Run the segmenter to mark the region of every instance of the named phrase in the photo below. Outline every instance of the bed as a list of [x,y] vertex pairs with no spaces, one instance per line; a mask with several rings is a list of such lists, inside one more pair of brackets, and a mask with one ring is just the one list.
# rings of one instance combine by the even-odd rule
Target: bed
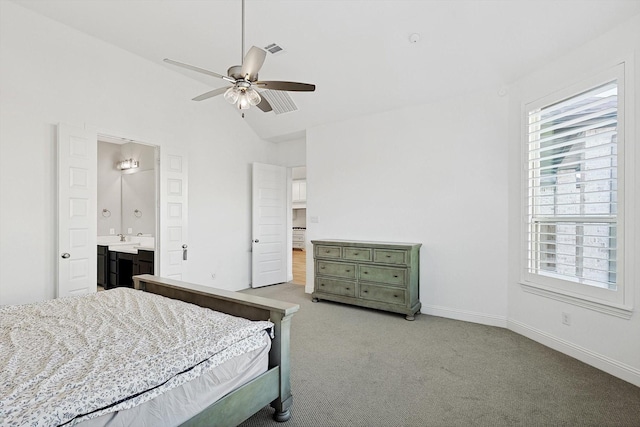
[[0,385],[0,425],[55,425],[91,427],[138,425],[235,426],[269,404],[275,409],[273,418],[280,422],[289,420],[292,400],[290,385],[290,322],[299,305],[147,275],[134,276],[134,289],[120,288],[94,294],[18,306],[0,307],[0,369],[3,373]]

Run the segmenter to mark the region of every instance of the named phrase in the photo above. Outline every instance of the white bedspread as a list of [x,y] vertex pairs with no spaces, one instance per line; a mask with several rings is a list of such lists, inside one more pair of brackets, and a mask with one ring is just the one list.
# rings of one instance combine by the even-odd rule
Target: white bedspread
[[189,380],[235,356],[254,350],[264,345],[260,332],[273,326],[270,322],[254,322],[152,294],[125,288],[116,289],[80,297],[62,298],[29,305],[0,307],[0,426],[55,426],[95,417],[113,411],[133,407]]

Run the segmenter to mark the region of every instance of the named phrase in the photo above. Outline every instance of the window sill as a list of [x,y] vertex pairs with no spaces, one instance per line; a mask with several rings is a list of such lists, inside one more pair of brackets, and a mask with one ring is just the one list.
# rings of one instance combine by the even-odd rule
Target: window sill
[[562,292],[555,289],[536,284],[521,282],[520,285],[525,292],[563,302],[588,309],[627,320],[631,318],[633,313],[633,308],[629,306],[624,306],[611,303],[596,301],[583,296],[579,296]]

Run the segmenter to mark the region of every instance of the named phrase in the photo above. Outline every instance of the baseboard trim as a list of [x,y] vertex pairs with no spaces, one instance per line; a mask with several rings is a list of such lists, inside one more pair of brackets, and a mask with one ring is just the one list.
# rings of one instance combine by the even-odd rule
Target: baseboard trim
[[429,315],[447,318],[481,324],[506,328],[507,326],[507,318],[503,316],[491,315],[484,313],[474,312],[465,310],[453,309],[445,307],[422,304],[421,313]]
[[512,320],[508,320],[507,328],[512,331],[531,339],[553,349],[565,354],[612,375],[639,387],[640,387],[640,370],[567,341],[556,337],[520,322]]

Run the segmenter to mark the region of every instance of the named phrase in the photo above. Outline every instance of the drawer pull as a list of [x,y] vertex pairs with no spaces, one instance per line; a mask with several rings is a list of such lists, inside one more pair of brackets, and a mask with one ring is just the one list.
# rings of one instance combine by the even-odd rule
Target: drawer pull
[[330,250],[326,250],[325,253],[330,253]]
[[394,275],[394,278],[398,278],[398,275]]
[[399,296],[396,295],[392,295],[396,298]]
[[348,269],[344,271],[349,272],[351,271]]
[[386,255],[386,258],[390,258],[391,256],[390,255]]
[[319,268],[324,269],[325,269],[325,266],[322,266]]
[[325,284],[323,283],[321,283],[321,286],[325,286]]
[[366,271],[364,271],[363,274],[368,274],[368,272]]
[[356,257],[359,253],[358,252],[354,252],[354,254]]
[[365,293],[368,293],[368,291],[366,290],[362,291]]
[[349,290],[351,289],[347,287],[347,288],[344,289]]

